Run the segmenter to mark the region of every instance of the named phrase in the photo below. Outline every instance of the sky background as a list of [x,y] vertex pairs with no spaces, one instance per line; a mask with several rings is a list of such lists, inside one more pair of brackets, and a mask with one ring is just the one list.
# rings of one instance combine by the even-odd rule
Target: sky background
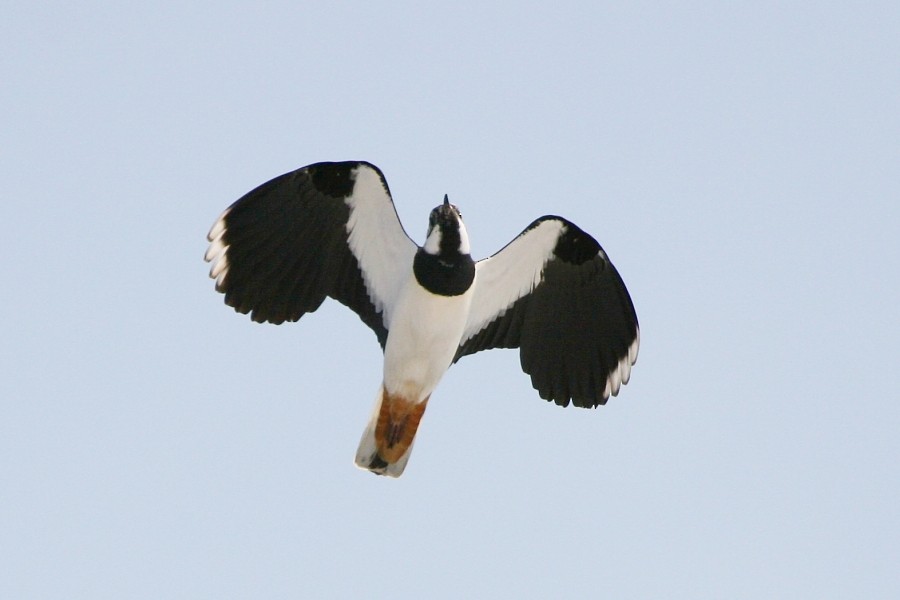
[[[78,2],[4,2],[0,27],[0,309],[0,597],[11,599],[427,598],[895,598],[900,596],[900,14],[898,2],[754,2],[388,2]],[[511,350],[466,357],[449,371],[431,400],[408,469],[399,481],[374,477],[351,464],[381,380],[381,353],[374,336],[350,311],[332,301],[294,325],[258,325],[224,305],[202,259],[207,229],[230,202],[274,176],[316,161],[370,160],[384,171],[406,230],[421,243],[430,211],[446,194],[463,210],[476,258],[494,253],[540,214],[562,214],[596,236],[623,275],[641,320],[642,350],[630,384],[597,411],[558,407],[540,400]]]

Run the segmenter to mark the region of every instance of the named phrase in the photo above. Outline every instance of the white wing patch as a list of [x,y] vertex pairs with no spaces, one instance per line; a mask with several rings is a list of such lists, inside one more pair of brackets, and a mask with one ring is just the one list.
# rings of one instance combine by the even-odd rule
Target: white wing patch
[[637,327],[635,339],[629,348],[627,353],[619,362],[616,369],[608,376],[603,394],[604,400],[611,395],[616,397],[622,385],[626,384],[630,381],[631,368],[636,362],[639,350],[640,340],[640,331]]
[[365,285],[376,311],[383,311],[384,326],[389,330],[393,310],[397,299],[397,295],[410,271],[417,247],[403,230],[390,196],[378,172],[364,163],[356,168],[353,192],[345,201],[351,211],[346,227],[350,249],[359,264]]
[[231,209],[229,206],[220,216],[213,225],[208,234],[207,238],[210,243],[204,257],[205,261],[211,263],[210,273],[209,274],[210,278],[215,279],[217,288],[220,288],[228,270],[227,252],[228,248],[222,240],[226,227],[225,220]]
[[469,317],[460,344],[464,344],[492,321],[503,314],[520,298],[528,294],[541,282],[544,267],[553,254],[558,239],[565,231],[565,225],[559,220],[545,220],[516,238],[493,256],[476,263],[475,289]]

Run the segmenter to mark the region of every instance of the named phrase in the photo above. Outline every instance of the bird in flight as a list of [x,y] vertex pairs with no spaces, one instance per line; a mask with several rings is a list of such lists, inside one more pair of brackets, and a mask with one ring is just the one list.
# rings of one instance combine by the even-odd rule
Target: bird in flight
[[597,407],[628,382],[639,351],[639,324],[629,293],[608,256],[592,236],[561,216],[545,216],[536,220],[496,254],[476,262],[470,255],[469,239],[459,209],[447,199],[431,211],[424,245],[418,246],[402,228],[384,174],[369,162],[321,162],[284,174],[252,190],[226,209],[211,227],[205,260],[211,263],[210,276],[227,304],[257,322],[280,324],[316,310],[328,296],[352,309],[375,334],[384,352],[383,378],[371,418],[361,438],[355,461],[358,466],[381,475],[399,477],[405,469],[425,407],[445,371],[462,357],[491,348],[519,348],[521,366],[542,398],[562,406]]

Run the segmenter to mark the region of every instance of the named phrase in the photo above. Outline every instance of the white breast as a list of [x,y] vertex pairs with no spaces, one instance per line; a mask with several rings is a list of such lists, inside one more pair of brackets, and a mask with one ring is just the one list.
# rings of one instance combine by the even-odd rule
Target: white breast
[[419,285],[411,273],[410,277],[401,291],[395,307],[385,348],[384,375],[384,386],[390,394],[398,394],[415,401],[422,401],[428,398],[449,366],[458,348],[467,319],[475,282],[465,294],[449,297],[432,294]]

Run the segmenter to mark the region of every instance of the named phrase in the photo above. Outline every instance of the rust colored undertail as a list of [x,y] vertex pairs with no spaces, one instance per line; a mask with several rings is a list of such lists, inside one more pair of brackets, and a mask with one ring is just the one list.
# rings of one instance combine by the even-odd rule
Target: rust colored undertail
[[379,391],[376,408],[362,437],[356,458],[356,464],[377,474],[393,477],[399,477],[405,468],[419,425],[427,404],[428,398],[420,402],[411,401],[398,395],[391,395],[382,387]]
[[392,396],[384,391],[375,429],[375,444],[379,457],[388,464],[397,463],[409,449],[413,441],[427,404],[427,399],[421,402],[410,402],[398,396]]

